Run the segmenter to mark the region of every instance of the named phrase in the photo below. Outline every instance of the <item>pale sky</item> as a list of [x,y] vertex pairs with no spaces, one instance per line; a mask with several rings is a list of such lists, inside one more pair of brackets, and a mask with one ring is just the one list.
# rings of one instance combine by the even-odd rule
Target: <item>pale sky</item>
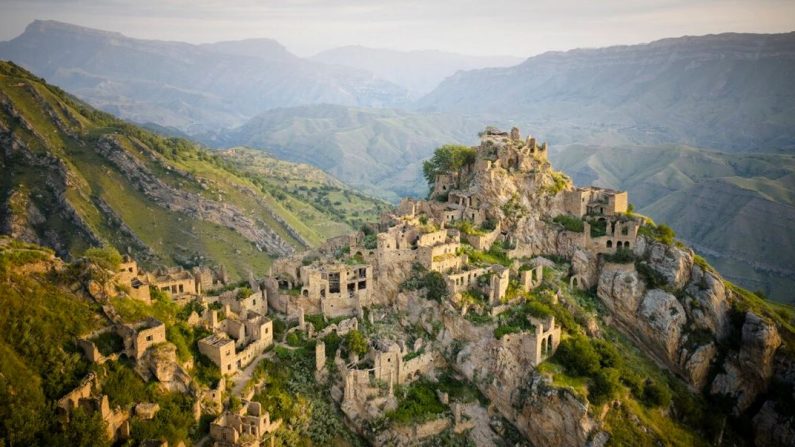
[[526,57],[546,51],[648,42],[660,38],[728,32],[776,33],[795,30],[795,0],[414,0],[7,0],[0,0],[0,41],[18,36],[33,19],[52,19],[122,33],[130,37],[199,43],[259,37],[275,38],[296,54],[307,56],[328,48],[352,44],[401,50],[436,49],[467,54],[502,54]]

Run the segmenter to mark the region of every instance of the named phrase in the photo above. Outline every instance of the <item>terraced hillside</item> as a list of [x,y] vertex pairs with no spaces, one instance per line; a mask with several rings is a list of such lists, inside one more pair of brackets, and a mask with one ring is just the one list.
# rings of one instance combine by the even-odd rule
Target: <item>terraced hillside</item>
[[266,270],[272,257],[284,255],[348,231],[356,219],[352,212],[367,215],[383,205],[359,194],[349,216],[345,211],[348,202],[327,208],[296,193],[280,179],[291,172],[300,172],[305,184],[316,188],[329,187],[354,195],[340,183],[313,168],[276,161],[270,157],[251,154],[256,160],[244,164],[268,169],[243,168],[236,156],[215,154],[185,140],[158,136],[95,110],[13,64],[0,61],[0,169],[3,173],[0,182],[0,232],[51,247],[61,256],[76,255],[92,245],[109,244],[131,254],[150,267],[162,263],[190,266],[205,263],[223,263],[235,278]]

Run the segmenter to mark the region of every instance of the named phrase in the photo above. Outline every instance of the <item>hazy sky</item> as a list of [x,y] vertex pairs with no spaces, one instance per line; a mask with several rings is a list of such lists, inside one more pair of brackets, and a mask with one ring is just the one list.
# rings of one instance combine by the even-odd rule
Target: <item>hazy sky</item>
[[327,48],[352,44],[399,49],[437,49],[472,54],[510,54],[525,57],[545,51],[644,42],[660,38],[726,32],[782,32],[795,30],[795,0],[417,0],[50,0],[0,0],[0,40],[8,40],[21,33],[33,19],[50,19],[119,32],[132,37],[185,41],[197,43],[258,37],[274,38],[299,55],[310,55]]

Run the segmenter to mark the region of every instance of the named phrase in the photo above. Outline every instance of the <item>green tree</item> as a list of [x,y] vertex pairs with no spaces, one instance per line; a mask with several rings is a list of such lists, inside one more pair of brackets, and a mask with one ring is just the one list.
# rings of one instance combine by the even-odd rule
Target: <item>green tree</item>
[[101,418],[99,412],[89,410],[82,407],[78,407],[73,410],[70,416],[70,421],[64,428],[63,432],[56,434],[49,444],[56,446],[89,447],[103,447],[110,446],[110,442],[107,437],[106,424]]
[[424,279],[424,285],[427,289],[426,296],[429,299],[439,302],[447,296],[448,292],[446,283],[442,274],[433,270],[432,272],[427,273]]
[[346,336],[346,345],[349,350],[358,354],[363,355],[367,353],[369,348],[368,343],[362,333],[358,330],[351,330]]
[[429,185],[434,185],[437,175],[447,173],[456,173],[457,186],[460,186],[463,168],[474,163],[476,159],[476,150],[470,147],[461,145],[445,145],[436,149],[431,159],[427,160],[423,163],[423,173]]

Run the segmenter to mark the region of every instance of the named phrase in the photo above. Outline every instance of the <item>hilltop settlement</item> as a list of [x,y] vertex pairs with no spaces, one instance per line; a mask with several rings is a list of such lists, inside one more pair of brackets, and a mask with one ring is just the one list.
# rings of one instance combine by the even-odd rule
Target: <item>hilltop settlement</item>
[[[353,234],[330,239],[318,247],[274,259],[267,272],[253,272],[248,280],[233,283],[222,267],[164,268],[148,273],[127,255],[104,281],[94,274],[84,287],[102,310],[103,323],[80,336],[78,343],[83,359],[94,365],[76,386],[57,401],[57,413],[64,428],[79,408],[103,420],[108,443],[134,440],[145,445],[169,445],[167,437],[143,439],[144,427],[162,411],[159,402],[133,399],[112,405],[103,366],[126,361],[142,381],[165,392],[189,396],[190,415],[201,429],[190,438],[170,442],[219,446],[295,445],[307,437],[318,446],[335,439],[343,445],[521,445],[550,446],[657,445],[793,445],[795,438],[792,404],[795,379],[790,322],[750,294],[724,281],[706,262],[676,240],[669,229],[633,212],[626,191],[576,186],[548,163],[548,146],[514,128],[509,133],[487,127],[477,147],[443,146],[424,166],[431,190],[426,200],[408,199]],[[301,420],[302,411],[310,418],[327,418],[329,438]],[[166,303],[180,312],[146,314],[145,309],[166,307]],[[744,420],[743,427],[731,428],[734,420]]]

